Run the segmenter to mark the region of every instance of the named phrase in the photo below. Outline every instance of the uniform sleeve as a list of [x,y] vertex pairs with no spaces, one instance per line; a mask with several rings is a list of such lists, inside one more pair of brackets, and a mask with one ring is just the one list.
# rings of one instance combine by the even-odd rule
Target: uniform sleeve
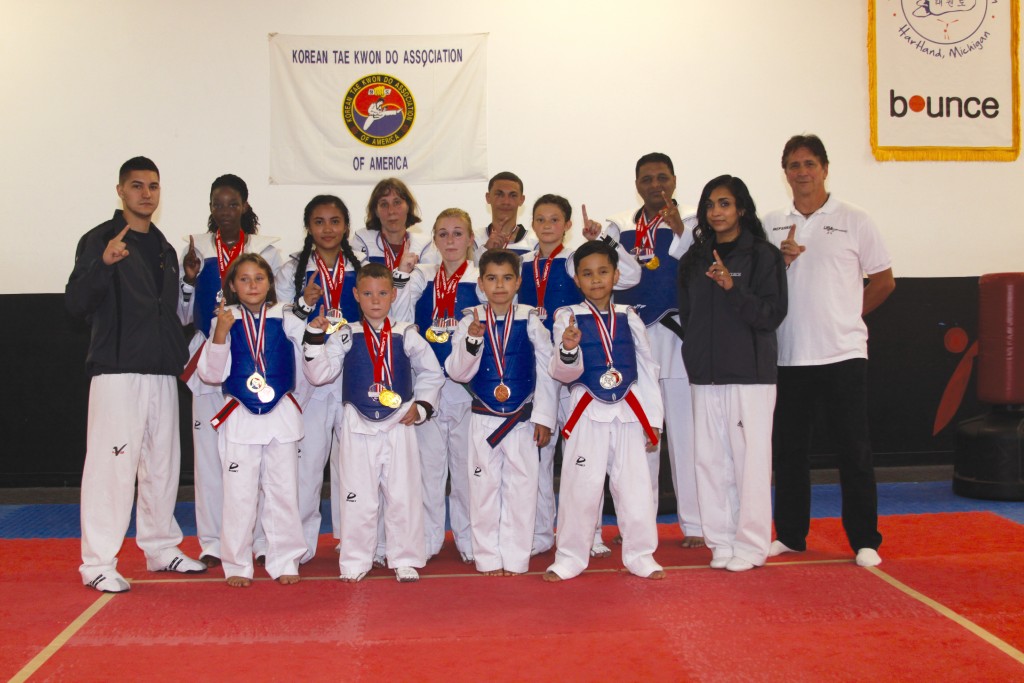
[[478,371],[482,357],[483,344],[479,345],[475,354],[468,351],[466,347],[466,341],[468,337],[468,330],[474,318],[471,314],[461,320],[451,338],[452,351],[446,360],[445,367],[450,378],[454,381],[462,383],[468,382],[473,379]]
[[669,255],[677,260],[681,259],[693,242],[693,234],[697,224],[696,216],[688,216],[683,219],[685,229],[682,235],[675,235],[673,232],[673,238],[668,251]]
[[327,337],[325,343],[303,343],[302,371],[305,377],[313,386],[319,386],[331,383],[340,376],[345,355],[351,347],[352,341],[352,335],[351,328],[347,325],[343,325],[340,329]]
[[553,347],[551,359],[549,363],[549,375],[557,382],[568,384],[579,378],[583,372],[582,352],[578,350],[573,361],[569,363],[564,362],[560,351],[562,335],[569,324],[572,309],[562,308],[555,312],[555,321],[553,327]]
[[[201,380],[207,384],[214,385],[221,385],[229,375],[231,367],[230,340],[230,330],[224,344],[217,344],[212,341],[212,336],[203,347],[198,360],[197,371]],[[216,317],[211,324],[210,330],[216,329]]]
[[410,326],[404,333],[405,348],[410,359],[415,378],[414,391],[414,400],[428,403],[436,412],[440,391],[445,381],[444,375],[433,351],[429,348],[429,344]]
[[92,232],[82,237],[77,246],[75,264],[65,289],[65,306],[70,313],[78,317],[86,317],[95,312],[111,290],[113,274],[117,264],[109,266],[103,262],[102,255],[107,245],[100,237],[101,232]]
[[642,267],[633,255],[628,252],[623,246],[616,241],[616,251],[618,255],[618,261],[619,279],[614,288],[616,290],[627,290],[639,284],[642,276]]
[[397,289],[397,296],[392,308],[391,313],[393,320],[403,322],[415,322],[415,307],[426,288],[427,280],[427,268],[418,265],[414,268],[409,277],[408,283],[404,287]]
[[534,394],[534,405],[530,422],[554,430],[557,421],[558,401],[558,385],[549,373],[553,348],[551,339],[546,328],[537,315],[531,313],[528,320],[528,331],[529,337],[534,346],[536,383]]
[[637,355],[638,377],[636,392],[650,424],[653,428],[660,429],[664,418],[664,411],[659,381],[660,368],[652,355],[645,325],[631,307],[626,315],[633,337]]
[[296,298],[295,279],[295,275],[297,267],[297,258],[291,257],[280,269],[280,271],[275,271],[275,285],[278,302],[284,304],[293,304]]
[[754,244],[754,249],[757,254],[757,264],[754,274],[754,281],[734,281],[734,286],[725,293],[727,302],[737,313],[742,321],[755,330],[769,332],[777,329],[787,314],[788,301],[785,268],[781,253],[776,247],[765,241]]

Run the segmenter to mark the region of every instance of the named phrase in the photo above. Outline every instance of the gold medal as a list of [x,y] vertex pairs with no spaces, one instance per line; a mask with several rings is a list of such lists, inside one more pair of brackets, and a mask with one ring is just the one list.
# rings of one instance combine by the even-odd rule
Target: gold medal
[[443,331],[435,334],[435,339],[436,343],[442,344],[448,342],[450,335],[448,331]]
[[644,267],[649,270],[656,270],[660,265],[660,261],[658,257],[654,256],[644,264]]
[[494,389],[493,394],[496,400],[503,402],[507,401],[510,397],[511,393],[509,387],[503,383],[499,383],[499,385]]
[[432,327],[427,329],[427,330],[424,336],[428,342],[437,343],[437,335]]
[[379,392],[378,401],[384,406],[392,409],[397,408],[402,404],[402,399],[399,394],[389,389],[385,389]]
[[325,317],[329,324],[327,331],[328,334],[332,334],[338,330],[343,325],[347,323],[341,310],[337,308],[332,308],[325,313]]
[[249,391],[258,394],[266,386],[266,382],[263,376],[258,372],[254,372],[247,378],[246,385]]

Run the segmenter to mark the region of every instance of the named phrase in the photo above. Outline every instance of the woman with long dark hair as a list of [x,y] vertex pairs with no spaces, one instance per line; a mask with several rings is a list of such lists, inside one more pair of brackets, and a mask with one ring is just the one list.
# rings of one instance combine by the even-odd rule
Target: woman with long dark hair
[[683,357],[690,380],[694,414],[696,479],[704,539],[712,552],[711,568],[744,571],[764,564],[771,540],[771,502],[770,495],[772,418],[776,394],[777,328],[787,314],[786,270],[780,251],[768,242],[748,189],[741,179],[725,174],[710,181],[702,191],[693,243],[681,260],[678,279],[680,320],[684,332]]

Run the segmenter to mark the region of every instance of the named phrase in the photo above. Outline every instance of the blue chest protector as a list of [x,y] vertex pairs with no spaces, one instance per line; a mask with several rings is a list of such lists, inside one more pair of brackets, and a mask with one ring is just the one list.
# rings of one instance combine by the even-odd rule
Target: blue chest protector
[[[434,284],[432,279],[422,293],[415,306],[414,319],[421,333],[425,333],[431,327],[434,304]],[[480,303],[477,296],[475,283],[471,281],[460,281],[456,288],[455,301],[452,317],[457,320],[462,310],[476,306]],[[429,344],[443,370],[446,359],[451,353],[451,337],[448,341],[441,343],[430,342]]]
[[[502,403],[496,399],[493,392],[500,382],[499,374],[492,349],[492,341],[489,335],[485,335],[483,345],[479,352],[482,356],[478,371],[469,384],[470,393],[492,412],[502,414],[514,413],[531,400],[536,386],[536,362],[534,348],[528,333],[528,318],[512,320],[513,326],[505,353],[504,384],[510,389],[510,397]],[[499,321],[495,325],[497,336],[503,335],[507,321]],[[514,307],[509,315],[514,315]]]
[[[352,325],[352,334],[351,347],[344,357],[342,379],[342,402],[352,405],[366,419],[376,422],[388,419],[398,408],[388,408],[369,396],[370,387],[374,384],[374,373],[373,362],[367,349],[365,335],[361,324]],[[389,388],[400,395],[404,405],[413,398],[413,384],[411,363],[404,349],[404,338],[402,334],[392,332],[391,338],[392,352],[392,383]]]
[[295,388],[295,352],[293,344],[285,335],[282,318],[268,318],[265,325],[264,356],[266,363],[265,379],[275,394],[273,400],[264,404],[246,385],[247,380],[256,370],[256,365],[251,353],[240,321],[236,322],[230,335],[231,367],[229,375],[223,384],[223,393],[233,397],[250,412],[254,414],[262,414],[270,412],[284,396]]
[[194,300],[193,317],[193,322],[197,330],[201,332],[208,339],[210,335],[210,326],[218,304],[216,295],[223,289],[216,256],[204,259],[203,265],[195,283],[193,296]]
[[585,314],[576,313],[576,321],[581,333],[580,347],[584,369],[582,374],[571,386],[582,385],[596,399],[605,403],[613,403],[621,401],[632,385],[636,383],[638,376],[636,350],[626,312],[616,312],[616,329],[612,345],[612,359],[614,368],[622,375],[622,382],[616,387],[607,390],[601,386],[600,377],[609,369],[596,322],[588,310]]
[[[343,277],[340,307],[346,321],[354,322],[360,320],[361,312],[353,294],[356,281],[356,275],[355,271],[345,269]],[[314,305],[313,311],[310,315],[310,320],[318,315],[321,305],[326,309],[326,301],[322,295]],[[314,270],[307,270],[303,285],[305,287],[318,271]],[[302,296],[301,290],[296,294],[297,298]],[[318,281],[319,285],[324,288],[323,284]]]
[[[641,280],[636,286],[616,293],[615,302],[634,306],[644,325],[650,327],[666,315],[678,312],[677,289],[677,279],[678,261],[669,255],[673,234],[670,228],[660,226],[656,229],[655,254],[659,261],[659,268],[652,270],[642,267]],[[629,252],[634,248],[636,239],[635,228],[621,232],[619,242]]]
[[[557,309],[565,306],[582,303],[583,296],[568,272],[565,258],[556,257],[550,271],[545,292],[544,310],[548,313],[543,323],[549,332],[553,332],[554,313]],[[518,295],[520,303],[535,307],[539,306],[534,274],[537,268],[541,268],[541,274],[548,263],[546,258],[538,266],[538,260],[529,261],[524,261],[522,271],[522,284]]]

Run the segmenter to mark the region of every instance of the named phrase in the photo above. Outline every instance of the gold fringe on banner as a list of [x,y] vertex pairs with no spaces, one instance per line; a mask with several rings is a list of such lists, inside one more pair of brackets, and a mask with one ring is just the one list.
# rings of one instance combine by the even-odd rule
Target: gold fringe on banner
[[870,121],[870,140],[873,156],[880,161],[1015,161],[1020,155],[1020,87],[1019,64],[1019,0],[1010,0],[1011,34],[1010,48],[1012,83],[1012,147],[884,146],[879,146],[877,124],[878,119],[876,41],[876,0],[868,0],[868,37],[867,44],[869,71]]

